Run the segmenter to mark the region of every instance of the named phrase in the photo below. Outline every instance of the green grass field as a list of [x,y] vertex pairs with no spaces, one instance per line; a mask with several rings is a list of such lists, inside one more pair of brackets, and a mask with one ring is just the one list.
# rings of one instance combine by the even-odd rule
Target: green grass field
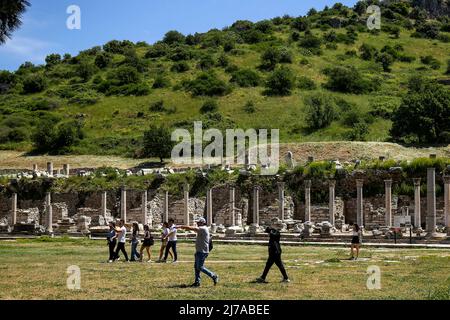
[[[179,244],[179,264],[133,263],[105,263],[108,253],[106,241],[55,239],[42,239],[32,240],[0,241],[0,299],[142,299],[194,299],[203,300],[228,299],[368,299],[450,299],[450,250],[362,249],[361,259],[357,261],[346,260],[349,253],[348,248],[302,247],[284,247],[284,261],[292,281],[290,284],[280,284],[281,277],[276,267],[269,273],[268,284],[256,284],[251,282],[261,273],[265,263],[267,248],[263,246],[224,245],[217,244],[205,265],[220,275],[221,282],[215,288],[210,280],[203,277],[203,286],[199,288],[182,288],[193,281],[193,244]],[[368,278],[367,269],[371,264],[381,268],[381,290],[367,290],[366,283]],[[79,266],[81,271],[81,290],[67,290],[67,268],[73,265]],[[156,261],[156,248],[153,248],[153,257]]]

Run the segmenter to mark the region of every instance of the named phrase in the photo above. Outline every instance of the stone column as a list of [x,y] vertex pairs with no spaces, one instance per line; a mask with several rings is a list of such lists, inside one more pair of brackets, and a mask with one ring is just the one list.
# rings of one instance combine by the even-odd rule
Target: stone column
[[230,189],[230,207],[231,222],[231,226],[236,226],[236,222],[235,207],[235,189],[236,188],[232,187]]
[[305,191],[305,222],[310,221],[311,223],[311,198],[310,194],[311,190],[311,184],[312,184],[311,180],[306,180],[304,181]]
[[189,184],[185,184],[183,188],[184,194],[184,224],[188,226],[190,225],[189,212],[189,205],[188,207],[189,201]]
[[447,230],[447,235],[449,235],[450,237],[450,176],[444,176],[444,213],[445,223]]
[[387,227],[391,227],[392,225],[392,180],[385,180],[385,212],[385,223]]
[[17,193],[13,193],[12,196],[12,206],[11,211],[12,215],[11,220],[11,224],[14,228],[14,226],[17,222]]
[[360,179],[358,179],[356,180],[357,190],[357,223],[360,227],[363,226],[364,220],[363,200],[363,186],[364,180]]
[[101,207],[102,216],[106,219],[107,215],[107,193],[108,192],[104,191],[102,192]]
[[253,224],[259,225],[259,186],[255,186],[253,189]]
[[330,180],[329,183],[329,216],[330,222],[333,227],[335,226],[335,216],[336,212],[335,201],[335,189],[336,181],[334,180]]
[[69,177],[70,173],[70,165],[68,164],[64,164],[63,167],[63,174],[68,177]]
[[428,168],[427,171],[427,207],[426,226],[426,230],[429,236],[435,233],[436,227],[436,201],[435,178],[435,168]]
[[284,213],[285,205],[285,183],[283,182],[278,182],[278,188],[279,206],[279,218],[283,221],[285,220]]
[[53,175],[53,164],[52,162],[48,162],[47,165],[47,171],[48,175],[52,177]]
[[33,170],[32,168],[33,172],[37,172],[38,170],[38,165],[37,164],[33,164]]
[[122,187],[121,192],[121,219],[124,220],[125,224],[127,221],[127,192],[125,187]]
[[416,229],[421,228],[421,179],[419,178],[415,178],[413,179],[414,185],[414,225]]
[[163,209],[163,222],[168,222],[169,218],[169,195],[168,191],[166,191],[164,192]]
[[146,190],[142,192],[142,203],[141,208],[142,206],[143,224],[145,225],[149,225],[150,228],[151,226],[151,222],[148,221],[148,217],[147,202],[147,198],[148,198],[147,194],[147,190]]
[[212,197],[212,188],[209,188],[207,191],[206,209],[207,213],[207,226],[209,227],[212,225],[213,221],[213,216]]
[[52,209],[51,198],[51,194],[52,193],[48,192],[46,194],[46,204],[47,222],[47,233],[53,233],[53,224]]

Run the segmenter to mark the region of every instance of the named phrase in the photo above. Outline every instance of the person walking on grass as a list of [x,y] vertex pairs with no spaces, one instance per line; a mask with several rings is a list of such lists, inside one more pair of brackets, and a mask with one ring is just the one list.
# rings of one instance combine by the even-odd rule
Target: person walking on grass
[[119,259],[119,251],[120,251],[124,254],[125,260],[127,263],[129,261],[128,256],[128,255],[125,249],[126,237],[126,233],[127,231],[125,226],[124,225],[124,220],[120,220],[119,223],[119,228],[118,230],[116,229],[118,241],[117,247],[115,253],[115,257],[114,261]]
[[150,229],[148,225],[144,225],[144,240],[142,245],[140,249],[140,262],[142,262],[143,258],[143,252],[145,248],[147,253],[148,257],[148,261],[147,262],[151,263],[151,248],[154,244],[154,240],[151,234]]
[[139,226],[137,222],[133,222],[132,227],[131,247],[131,261],[136,261],[140,259],[140,255],[137,250],[137,249],[139,242]]
[[281,257],[282,251],[280,241],[281,236],[279,231],[273,228],[267,227],[265,232],[269,234],[269,243],[268,247],[269,255],[265,268],[261,277],[257,278],[256,282],[261,283],[267,283],[266,278],[270,270],[274,263],[276,264],[280,271],[283,277],[282,282],[288,283],[290,281],[282,261]]
[[167,245],[165,249],[165,253],[164,258],[162,261],[164,264],[167,260],[168,254],[169,254],[169,250],[172,249],[173,253],[173,263],[177,263],[177,228],[175,224],[174,223],[174,219],[169,219],[169,230],[168,234],[164,237],[165,241],[166,239],[168,240]]
[[109,257],[108,262],[111,263],[113,262],[115,257],[115,253],[114,252],[117,241],[117,235],[115,229],[116,226],[114,222],[110,222],[109,225],[109,229],[110,229],[107,236],[107,241],[109,249]]
[[[158,262],[161,262],[163,257],[164,252],[168,242],[168,240],[166,237],[169,233],[169,226],[168,222],[164,222],[161,236],[161,244]],[[172,260],[173,260],[173,255],[171,251],[169,251],[169,254]]]
[[200,287],[201,279],[201,272],[205,273],[209,277],[213,280],[215,286],[219,280],[218,275],[207,269],[204,265],[205,261],[209,255],[210,249],[210,233],[206,225],[206,220],[203,218],[201,218],[196,222],[198,227],[182,226],[178,228],[191,231],[197,232],[196,243],[195,262],[194,266],[195,276],[195,282],[190,287]]
[[[358,224],[354,224],[353,227],[353,234],[351,244],[351,256],[350,260],[357,260],[359,256],[359,252],[362,238],[362,233],[361,229]],[[356,258],[354,255],[354,251],[356,251]]]

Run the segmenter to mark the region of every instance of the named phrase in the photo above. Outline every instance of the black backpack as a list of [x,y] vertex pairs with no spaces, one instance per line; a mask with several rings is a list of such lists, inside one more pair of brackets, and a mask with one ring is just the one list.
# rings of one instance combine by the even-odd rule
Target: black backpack
[[212,239],[212,236],[210,236],[209,241],[209,251],[211,252],[212,251],[214,247]]

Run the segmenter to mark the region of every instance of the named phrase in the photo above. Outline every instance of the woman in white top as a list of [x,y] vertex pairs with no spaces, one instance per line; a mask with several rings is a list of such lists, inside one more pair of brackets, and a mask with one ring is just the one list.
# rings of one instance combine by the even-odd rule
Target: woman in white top
[[[360,228],[358,224],[354,224],[353,227],[353,234],[351,244],[351,260],[355,260],[357,259],[359,255],[359,251],[361,243],[362,233]],[[354,249],[356,249],[356,258],[354,255]]]
[[[164,222],[163,225],[161,240],[161,244],[160,253],[159,257],[158,262],[161,262],[165,249],[167,245],[168,239],[166,238],[169,233],[169,226],[168,222]],[[173,259],[173,255],[172,252],[169,251],[169,253],[171,257],[171,259]]]

